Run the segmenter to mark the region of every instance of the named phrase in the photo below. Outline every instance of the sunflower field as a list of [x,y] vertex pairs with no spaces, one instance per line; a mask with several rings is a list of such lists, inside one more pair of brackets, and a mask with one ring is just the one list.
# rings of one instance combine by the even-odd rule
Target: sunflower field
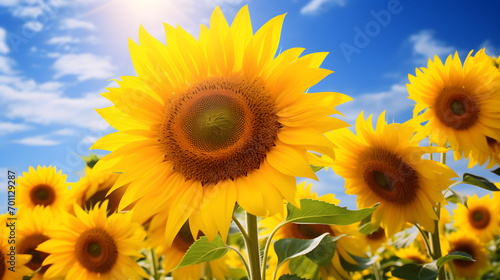
[[[500,175],[500,117],[500,57],[487,56],[485,49],[471,50],[464,58],[454,51],[443,62],[437,55],[408,75],[407,96],[414,104],[413,117],[402,123],[388,121],[385,112],[377,116],[359,113],[353,127],[343,120],[343,112],[337,106],[352,100],[348,95],[332,91],[310,92],[311,88],[333,72],[320,66],[328,53],[316,52],[303,55],[304,48],[280,49],[280,37],[285,14],[271,18],[254,32],[248,7],[243,6],[230,24],[219,7],[212,11],[209,26],[201,25],[198,40],[181,27],[164,24],[167,46],[139,26],[139,42],[129,41],[130,56],[137,75],[119,77],[116,87],[110,87],[101,95],[114,105],[96,111],[116,131],[99,138],[90,148],[109,151],[104,157],[94,154],[81,158],[86,164],[83,178],[69,183],[65,170],[54,166],[32,166],[17,177],[8,173],[9,185],[17,190],[10,206],[16,209],[0,216],[5,227],[0,227],[0,279],[48,279],[52,280],[123,279],[235,280],[366,279],[500,279],[500,185],[470,173],[459,174],[447,165],[446,153],[452,151],[455,160],[467,160],[469,167],[480,166]],[[297,178],[317,179],[318,172],[334,173],[346,180],[342,190],[356,200],[356,209],[339,206],[340,200],[330,193],[321,196],[312,190],[314,184],[298,182]],[[485,196],[466,195],[454,189],[458,184],[488,191]]]

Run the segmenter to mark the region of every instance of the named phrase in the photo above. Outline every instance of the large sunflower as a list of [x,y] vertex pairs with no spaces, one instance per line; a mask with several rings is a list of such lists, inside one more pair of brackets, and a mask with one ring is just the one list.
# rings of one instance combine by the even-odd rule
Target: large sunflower
[[[277,231],[274,237],[277,240],[286,238],[309,239],[315,238],[325,233],[329,233],[330,236],[339,236],[345,234],[346,236],[342,237],[337,241],[334,254],[331,265],[324,267],[320,267],[321,274],[325,279],[332,276],[336,279],[350,279],[349,273],[343,268],[341,259],[351,264],[358,264],[351,256],[363,257],[364,253],[363,249],[359,244],[359,239],[351,236],[357,234],[358,225],[354,224],[345,226],[316,224],[304,224],[290,223],[285,225]],[[335,199],[334,194],[328,194],[318,197],[317,193],[311,191],[311,184],[307,185],[302,183],[297,186],[300,199],[306,198],[310,199],[323,201],[334,204],[338,204],[339,200]],[[284,213],[279,213],[275,215],[264,219],[261,224],[270,230],[274,229],[277,225],[285,219]],[[290,271],[287,264],[280,267],[279,275],[288,274]],[[269,263],[271,268],[276,254],[270,253],[271,260]],[[275,272],[273,267],[269,272]]]
[[139,275],[148,277],[136,261],[142,256],[138,251],[144,247],[145,232],[139,224],[130,222],[130,214],[115,213],[107,218],[107,201],[87,213],[75,204],[74,211],[77,217],[68,215],[61,225],[53,229],[54,234],[53,238],[39,245],[37,249],[50,254],[42,264],[50,266],[45,273],[46,277],[66,276],[66,279],[83,279],[87,280],[98,279],[140,279]]
[[335,92],[304,93],[333,71],[319,68],[327,53],[315,53],[299,57],[304,49],[298,48],[286,50],[276,56],[284,15],[273,18],[253,35],[248,9],[245,5],[237,15],[230,27],[218,6],[210,18],[210,29],[202,25],[198,41],[181,28],[164,24],[168,46],[163,45],[141,28],[139,34],[140,46],[130,40],[131,57],[139,77],[122,77],[118,88],[111,88],[103,95],[116,105],[98,111],[118,132],[103,136],[92,147],[113,151],[98,162],[93,169],[123,172],[114,188],[131,182],[121,202],[120,209],[135,201],[134,219],[141,220],[163,210],[168,216],[166,224],[167,243],[171,243],[188,218],[190,228],[195,235],[200,229],[211,241],[218,232],[226,239],[235,202],[253,215],[266,216],[282,210],[283,198],[297,204],[295,176],[316,178],[309,164],[313,157],[309,150],[333,156],[332,144],[322,133],[348,125],[344,122],[328,116],[337,112],[333,107],[351,98]]
[[455,220],[454,226],[479,238],[483,242],[489,242],[500,233],[500,219],[499,215],[500,211],[500,201],[490,198],[489,194],[480,198],[475,194],[467,199],[467,207],[459,203],[454,211],[453,219]]
[[[49,253],[38,251],[37,246],[45,241],[50,240],[52,236],[50,232],[51,228],[58,225],[59,218],[55,218],[55,213],[48,208],[38,205],[33,208],[26,208],[19,211],[16,236],[16,254],[22,254],[31,255],[30,261],[25,265],[30,269],[34,271],[40,268],[33,279],[53,279],[44,275],[49,266],[47,265],[42,265]],[[54,279],[63,279],[61,277]]]
[[372,115],[365,121],[361,112],[356,122],[356,135],[347,129],[328,134],[329,138],[339,147],[334,150],[337,157],[333,166],[334,171],[345,179],[346,193],[356,195],[358,208],[372,207],[377,203],[381,203],[372,215],[372,224],[383,227],[388,237],[405,228],[407,222],[414,224],[418,223],[430,231],[434,232],[434,222],[437,218],[433,207],[444,198],[441,192],[451,184],[450,178],[458,175],[445,165],[431,160],[422,159],[423,154],[442,152],[447,150],[437,147],[419,147],[420,138],[413,136],[418,126],[414,120],[401,124],[385,124],[385,112],[380,115],[377,122],[375,131],[372,127]]
[[40,205],[44,207],[50,207],[54,213],[62,213],[70,210],[72,202],[66,179],[67,175],[61,173],[60,169],[58,173],[55,167],[42,167],[38,166],[36,170],[30,166],[29,168],[29,172],[23,172],[23,177],[19,177],[18,182],[19,195],[17,198],[17,202],[21,212],[26,208],[33,208],[37,205]]
[[17,254],[11,250],[13,245],[11,241],[10,236],[15,236],[16,227],[18,224],[18,220],[7,220],[7,215],[3,214],[0,217],[0,280],[22,280],[24,276],[28,276],[32,274],[32,270],[25,265],[30,262],[31,256],[28,254]]
[[461,230],[456,232],[451,233],[448,237],[450,248],[450,252],[459,251],[464,252],[472,256],[475,261],[455,260],[452,261],[454,273],[455,276],[460,278],[475,279],[479,276],[482,270],[488,266],[487,252],[480,240],[473,235],[465,231]]
[[427,122],[424,126],[421,133],[428,135],[433,142],[441,146],[446,146],[447,141],[454,151],[455,158],[475,156],[481,165],[485,162],[488,157],[480,157],[476,155],[488,154],[488,145],[493,142],[500,141],[500,80],[500,71],[492,66],[491,59],[484,59],[484,48],[473,57],[470,52],[465,61],[463,66],[456,52],[454,57],[449,56],[444,65],[436,55],[433,61],[429,60],[427,68],[416,69],[416,76],[409,75],[409,80],[411,84],[407,84],[410,99],[415,100],[414,116],[420,115],[421,122]]

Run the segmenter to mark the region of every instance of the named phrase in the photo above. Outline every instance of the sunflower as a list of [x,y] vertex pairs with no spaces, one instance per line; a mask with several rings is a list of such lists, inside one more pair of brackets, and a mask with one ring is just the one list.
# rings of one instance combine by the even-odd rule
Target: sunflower
[[454,151],[455,159],[472,156],[477,158],[481,166],[488,157],[476,155],[488,154],[488,145],[493,142],[500,141],[500,130],[498,124],[500,120],[500,71],[492,66],[491,59],[484,59],[484,48],[473,57],[470,52],[465,61],[463,66],[456,52],[454,58],[450,54],[444,65],[436,55],[434,61],[429,60],[427,69],[416,70],[416,76],[409,75],[409,80],[411,84],[407,84],[410,99],[415,100],[414,116],[419,117],[421,122],[427,122],[420,133],[430,137],[431,141],[441,146],[446,146],[447,141]]
[[231,278],[230,269],[226,261],[228,260],[230,252],[221,258],[210,262],[197,264],[176,269],[189,248],[195,241],[191,233],[188,222],[185,223],[175,237],[171,245],[165,245],[165,216],[159,215],[155,215],[151,220],[149,228],[148,236],[151,246],[156,247],[157,255],[163,255],[163,270],[167,273],[171,271],[171,275],[174,280],[197,280],[201,279],[206,275],[205,270],[209,268],[214,279],[223,280],[227,277]]
[[[482,165],[487,161],[489,162],[486,168],[492,168],[496,164],[500,163],[500,142],[495,139],[485,136],[487,141],[488,147],[488,151],[480,153],[471,151],[470,155],[470,159],[468,167],[471,168],[477,164]],[[491,64],[492,68],[496,69],[497,74],[500,74],[499,66],[500,58],[490,57],[483,52],[479,52],[474,57],[475,59],[484,61],[487,64]]]
[[360,239],[360,246],[371,253],[372,256],[376,255],[378,250],[386,243],[388,239],[385,233],[385,230],[381,227],[380,226],[377,230],[370,234],[361,236]]
[[459,230],[458,232],[454,232],[449,235],[448,238],[450,246],[450,251],[459,251],[464,252],[472,256],[475,261],[455,260],[451,261],[453,265],[454,275],[457,277],[461,277],[471,279],[476,279],[480,274],[482,269],[488,266],[487,252],[480,240],[473,235],[463,230]]
[[[15,236],[15,228],[17,227],[18,221],[16,220],[7,220],[7,215],[3,214],[0,217],[0,239],[0,280],[22,280],[24,276],[28,276],[32,274],[32,270],[25,265],[30,262],[31,256],[27,254],[20,254],[12,253],[11,249],[12,245],[10,236]],[[12,221],[14,226],[12,228],[11,226]]]
[[[50,232],[51,228],[57,225],[59,219],[55,219],[55,213],[48,208],[38,205],[33,208],[25,208],[19,211],[16,236],[16,254],[22,254],[31,255],[30,261],[25,264],[30,270],[35,271],[41,267],[40,271],[38,271],[33,279],[53,279],[46,276],[45,273],[49,266],[47,265],[43,265],[43,262],[50,253],[42,252],[36,248],[38,245],[46,241],[51,239],[52,236]],[[63,279],[61,277],[54,279]]]
[[426,254],[422,253],[422,250],[418,247],[412,243],[408,247],[402,248],[399,249],[394,252],[397,257],[414,262],[421,264],[423,264],[431,262],[431,260]]
[[[313,239],[327,232],[331,236],[337,236],[345,234],[348,236],[341,237],[337,242],[334,255],[332,260],[332,264],[326,267],[320,267],[320,271],[324,278],[328,276],[333,276],[337,279],[341,279],[350,278],[349,273],[343,268],[341,259],[351,264],[358,264],[351,256],[351,255],[362,257],[364,256],[363,248],[359,247],[359,242],[357,238],[352,238],[351,235],[357,235],[358,226],[355,224],[345,226],[317,224],[306,224],[290,223],[285,225],[277,231],[273,238],[276,240],[287,238],[308,239]],[[311,184],[306,185],[304,182],[297,186],[300,199],[306,198],[323,201],[334,204],[338,204],[339,200],[335,199],[333,194],[327,194],[318,198],[317,193],[311,191]],[[284,213],[279,213],[274,216],[265,218],[261,223],[265,228],[272,230],[281,222],[285,219]],[[290,273],[288,265],[281,265],[278,275]],[[270,253],[270,258],[273,259],[276,255]],[[274,268],[269,270],[274,272]]]
[[437,147],[419,147],[420,138],[414,136],[418,125],[413,119],[405,123],[387,125],[385,121],[385,111],[378,118],[375,131],[372,127],[372,115],[365,121],[361,112],[356,122],[357,136],[347,129],[328,134],[329,138],[339,147],[335,149],[336,158],[335,163],[332,167],[334,171],[345,179],[346,193],[357,195],[356,201],[359,208],[366,208],[381,203],[372,215],[372,224],[383,227],[388,238],[406,227],[407,222],[414,224],[418,223],[431,232],[434,232],[434,222],[437,218],[433,207],[444,199],[442,192],[451,184],[450,177],[457,177],[456,173],[445,165],[431,160],[422,159],[423,154],[442,152],[447,150]]
[[38,246],[37,250],[50,254],[42,264],[51,266],[45,271],[45,276],[50,277],[64,276],[68,279],[140,279],[139,275],[148,277],[136,261],[142,256],[138,251],[144,247],[145,232],[139,224],[130,222],[130,214],[115,213],[107,218],[107,200],[100,207],[96,207],[87,213],[75,204],[74,209],[76,216],[67,215],[62,224],[53,229],[56,234],[49,240]]
[[453,219],[455,220],[454,226],[475,236],[483,242],[488,242],[494,239],[500,232],[500,219],[499,215],[500,209],[500,204],[497,200],[490,198],[490,195],[486,195],[480,198],[475,194],[467,199],[467,207],[461,204],[457,204],[457,207],[454,211]]
[[348,125],[344,122],[328,116],[339,112],[333,107],[351,99],[343,94],[331,92],[304,93],[333,71],[319,68],[327,53],[315,53],[299,57],[304,49],[296,48],[286,50],[276,56],[284,15],[273,18],[253,35],[248,9],[245,5],[237,14],[230,27],[218,6],[210,18],[210,29],[202,25],[198,41],[180,27],[175,28],[165,23],[167,46],[154,39],[141,26],[139,34],[140,46],[130,40],[131,57],[139,77],[122,77],[118,88],[108,88],[109,92],[102,94],[115,105],[98,110],[102,117],[119,131],[105,136],[96,142],[92,148],[112,151],[95,165],[94,169],[121,172],[120,180],[112,188],[131,182],[120,204],[120,209],[137,200],[133,219],[142,220],[161,211],[167,212],[166,241],[169,245],[188,218],[191,231],[196,234],[200,229],[211,241],[219,233],[226,240],[235,201],[252,215],[267,216],[283,210],[281,205],[284,199],[298,205],[295,182],[295,176],[317,178],[309,164],[318,157],[310,152],[333,155],[332,143],[322,133]]
[[78,205],[85,209],[91,209],[98,203],[108,200],[108,213],[110,214],[117,211],[119,203],[127,187],[125,186],[108,194],[109,191],[120,176],[119,174],[110,172],[96,172],[89,167],[85,167],[85,176],[81,178],[78,182],[70,184],[72,193],[75,197],[75,200]]
[[21,212],[26,208],[33,208],[37,205],[48,207],[50,206],[54,213],[60,213],[69,211],[72,204],[70,193],[66,179],[67,175],[63,175],[60,170],[56,173],[56,167],[42,167],[38,166],[36,170],[30,166],[28,173],[23,172],[23,177],[19,177],[18,182],[19,195],[17,202]]

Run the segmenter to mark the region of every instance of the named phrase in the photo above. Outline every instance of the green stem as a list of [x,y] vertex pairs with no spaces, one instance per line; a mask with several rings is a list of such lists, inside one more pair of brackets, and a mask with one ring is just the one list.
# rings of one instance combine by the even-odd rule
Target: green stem
[[383,278],[383,276],[381,276],[380,265],[380,264],[378,260],[373,264],[373,268],[375,279],[378,280],[382,280]]
[[246,242],[247,246],[248,255],[250,270],[249,280],[261,280],[260,269],[260,261],[258,231],[257,217],[247,212],[246,211],[246,216],[248,239]]
[[250,269],[247,262],[244,257],[236,248],[229,246],[228,247],[228,248],[236,252],[242,261],[245,267],[247,274],[248,275],[250,275]]
[[205,276],[204,279],[207,280],[213,280],[213,276],[211,267],[209,262],[205,262],[204,272]]
[[261,273],[261,279],[264,280],[265,280],[266,276],[266,266],[267,258],[271,242],[272,242],[273,237],[278,230],[283,226],[289,222],[281,222],[276,228],[275,227],[269,236],[268,236],[264,249],[263,253],[263,257],[262,259],[263,261]]
[[433,258],[432,252],[434,251],[431,248],[429,241],[429,233],[427,231],[423,231],[418,225],[415,225],[419,231],[422,236],[423,239],[426,246],[427,252],[430,258]]
[[[440,211],[441,207],[441,203],[438,203],[436,210],[436,214],[439,220],[435,220],[434,223],[435,228],[434,231],[431,236],[432,252],[432,256],[433,260],[436,260],[442,257],[442,253],[440,243],[440,239],[439,232],[440,230],[439,225]],[[440,269],[439,271],[438,280],[445,280],[446,278],[444,269]]]
[[[440,226],[439,224],[441,208],[441,203],[437,203],[437,207],[435,209],[436,215],[438,219],[434,221],[434,231],[431,236],[431,241],[433,252],[432,251],[433,260],[436,260],[443,256],[442,255],[442,254],[440,242]],[[446,277],[444,269],[440,269],[439,271],[438,280],[446,280]],[[442,164],[446,164],[446,153],[442,153],[440,156],[440,161]]]
[[241,223],[234,215],[234,212],[232,218],[234,222],[235,223],[242,234],[244,239],[245,240],[249,239],[248,233],[246,232],[245,228]]
[[158,266],[158,262],[156,254],[153,248],[152,250],[151,248],[152,269],[154,280],[160,280],[160,276]]

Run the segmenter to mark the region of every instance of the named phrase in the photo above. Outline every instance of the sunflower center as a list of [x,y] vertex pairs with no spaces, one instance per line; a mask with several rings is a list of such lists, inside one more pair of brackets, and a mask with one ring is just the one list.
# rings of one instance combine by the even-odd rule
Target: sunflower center
[[[464,244],[457,244],[453,249],[453,251],[459,251],[464,252],[472,256],[473,259],[476,259],[475,255],[475,251],[471,244],[467,244],[463,243]],[[472,261],[462,260],[458,260],[456,259],[451,262],[453,262],[455,266],[462,267],[467,267],[474,264],[474,262]]]
[[463,88],[452,88],[450,89],[444,89],[438,98],[436,99],[435,110],[437,117],[445,126],[458,130],[464,130],[470,128],[477,122],[479,113],[478,101]]
[[32,188],[30,192],[30,197],[32,201],[35,205],[39,205],[48,206],[52,204],[55,201],[56,195],[52,187],[43,183]]
[[[19,254],[28,254],[32,256],[31,260],[25,265],[34,271],[41,267],[43,262],[49,254],[47,253],[36,250],[36,247],[40,244],[50,239],[42,234],[32,234],[22,239],[17,248]],[[43,266],[40,271],[42,274],[48,269],[49,265]]]
[[280,126],[273,101],[260,80],[247,80],[239,75],[228,77],[211,77],[195,83],[184,92],[171,99],[167,106],[164,120],[160,128],[160,141],[165,153],[165,160],[172,162],[175,170],[181,173],[188,179],[195,179],[204,185],[213,184],[229,179],[233,180],[258,168],[274,144]]
[[389,152],[383,149],[369,147],[361,157],[363,177],[365,182],[368,186],[380,199],[394,203],[401,204],[405,204],[411,202],[416,198],[419,187],[419,181],[416,171],[410,166],[400,157]]
[[92,228],[83,232],[77,239],[75,247],[75,254],[78,261],[86,270],[97,273],[105,273],[110,271],[115,264],[118,257],[118,250],[114,240],[104,229],[98,228]]
[[367,239],[373,241],[375,241],[380,240],[385,238],[385,230],[383,228],[379,227],[376,231],[366,236]]
[[468,219],[470,223],[474,228],[478,229],[482,229],[488,226],[490,222],[491,218],[490,213],[487,209],[482,207],[478,207],[468,213]]
[[329,233],[330,236],[334,236],[334,233],[330,226],[326,225],[318,224],[301,224],[291,223],[293,224],[289,224],[289,229],[288,231],[292,233],[294,236],[294,238],[305,239],[313,239],[325,233]]

